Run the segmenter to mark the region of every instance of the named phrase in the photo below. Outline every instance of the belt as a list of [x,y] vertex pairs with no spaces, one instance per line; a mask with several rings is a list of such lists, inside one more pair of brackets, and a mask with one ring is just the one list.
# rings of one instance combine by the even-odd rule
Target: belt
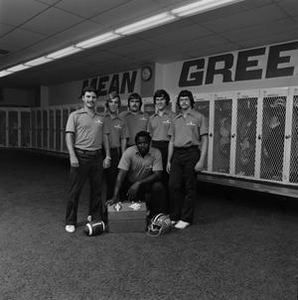
[[101,153],[101,149],[95,150],[85,150],[77,148],[75,148],[75,151],[79,154],[94,155]]
[[182,147],[174,147],[174,150],[188,150],[195,149],[199,149],[199,146],[197,145],[192,145],[194,146]]

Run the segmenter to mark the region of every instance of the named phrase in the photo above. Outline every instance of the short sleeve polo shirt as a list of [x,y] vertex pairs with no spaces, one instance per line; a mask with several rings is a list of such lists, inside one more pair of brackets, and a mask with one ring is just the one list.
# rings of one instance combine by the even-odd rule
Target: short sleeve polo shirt
[[129,138],[129,135],[126,123],[122,118],[117,115],[118,116],[111,116],[110,114],[106,114],[105,119],[106,126],[110,128],[109,140],[110,148],[119,148],[121,145],[121,140],[124,139]]
[[76,111],[72,112],[69,116],[66,126],[66,133],[69,132],[74,133],[75,139],[74,147],[79,149],[92,151],[101,149],[103,141],[103,134],[110,134],[110,129],[106,125],[104,121],[104,116],[101,115],[95,112],[93,115],[90,114],[83,108]]
[[198,146],[200,143],[200,136],[208,134],[208,128],[207,121],[204,115],[194,110],[192,110],[187,113],[185,118],[182,113],[178,114],[174,119],[170,128],[169,133],[172,139],[173,143],[175,147],[181,147]]
[[168,141],[170,140],[169,131],[173,118],[174,119],[175,115],[172,111],[168,110],[165,110],[161,116],[157,113],[156,113],[150,116],[148,127],[148,130],[152,137],[152,140],[157,141]]
[[128,171],[128,177],[129,181],[133,183],[140,179],[146,178],[155,171],[163,171],[162,161],[162,157],[160,151],[154,147],[150,147],[148,154],[143,158],[138,151],[137,146],[131,146],[125,150],[121,158],[119,163],[118,168],[123,170]]
[[129,111],[125,111],[120,114],[120,118],[121,116],[125,121],[128,129],[129,137],[128,145],[134,145],[135,143],[135,137],[138,132],[143,131],[147,131],[147,129],[149,118],[148,114],[141,112],[134,114]]

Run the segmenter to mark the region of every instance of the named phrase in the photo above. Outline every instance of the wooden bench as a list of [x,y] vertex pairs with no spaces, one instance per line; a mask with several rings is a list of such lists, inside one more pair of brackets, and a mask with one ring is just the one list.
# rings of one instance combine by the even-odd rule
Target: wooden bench
[[201,173],[197,175],[198,182],[201,182],[216,185],[231,187],[237,189],[248,190],[263,193],[269,194],[276,195],[288,198],[298,198],[298,186],[285,186],[280,184],[274,183],[262,182],[258,182],[250,180],[246,180],[241,178],[235,178],[205,173]]

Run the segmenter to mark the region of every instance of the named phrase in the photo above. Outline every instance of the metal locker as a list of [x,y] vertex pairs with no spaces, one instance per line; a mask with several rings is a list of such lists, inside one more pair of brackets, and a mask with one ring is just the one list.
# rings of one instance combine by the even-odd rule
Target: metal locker
[[67,149],[65,139],[65,130],[69,114],[69,109],[67,108],[63,108],[62,113],[62,123],[63,127],[62,125],[63,142],[63,146],[62,150],[63,152],[67,152]]
[[236,142],[235,165],[235,175],[240,176],[251,177],[255,177],[256,150],[257,130],[257,115],[259,94],[259,90],[252,90],[248,91],[240,91],[236,93],[237,109],[236,134]]
[[0,146],[3,147],[7,146],[6,135],[7,123],[6,125],[7,120],[6,115],[6,110],[0,110]]
[[41,148],[42,146],[42,120],[41,111],[42,110],[38,109],[36,111],[36,146],[37,148]]
[[37,138],[36,129],[36,110],[32,109],[31,110],[31,146],[32,148],[36,148],[36,136]]
[[30,121],[31,123],[30,115],[30,111],[22,111],[22,110],[20,111],[21,117],[21,127],[20,125],[21,131],[21,147],[30,147],[31,142],[30,141]]
[[258,138],[261,140],[260,167],[260,178],[262,179],[281,182],[283,179],[283,173],[285,146],[286,113],[288,90],[287,88],[283,88],[279,89],[267,89],[260,92],[262,108],[262,121],[261,132]]
[[43,149],[47,149],[48,147],[48,131],[49,133],[48,126],[48,112],[47,110],[43,110],[42,113],[42,132],[43,140],[42,147]]
[[143,111],[149,115],[150,116],[154,114],[155,112],[155,107],[154,102],[152,97],[147,97],[149,98],[144,98],[142,99],[143,103]]
[[[210,102],[211,96],[208,94],[194,94],[195,103],[194,104],[194,110],[198,111],[199,112],[203,115],[204,115],[207,121],[208,127],[211,127],[209,126],[210,116]],[[207,149],[207,159],[205,160],[204,169],[204,170],[208,170],[208,155],[209,151]],[[209,136],[208,134],[208,138],[209,140]]]
[[54,124],[55,126],[54,119],[54,113],[55,111],[53,109],[49,109],[49,121],[48,119],[49,127],[49,148],[50,150],[54,150],[54,143],[55,131]]
[[55,122],[55,150],[59,152],[61,152],[62,151],[61,146],[62,143],[61,142],[63,134],[62,124],[61,119],[61,110],[60,108],[56,108],[55,113],[56,111]]
[[8,112],[8,146],[11,147],[18,147],[19,145],[19,122],[18,111],[14,110],[12,110]]
[[212,171],[226,174],[230,174],[231,150],[232,136],[231,132],[232,128],[232,117],[233,97],[233,93],[219,93],[214,95],[214,106],[213,143],[212,147],[213,151],[212,164]]

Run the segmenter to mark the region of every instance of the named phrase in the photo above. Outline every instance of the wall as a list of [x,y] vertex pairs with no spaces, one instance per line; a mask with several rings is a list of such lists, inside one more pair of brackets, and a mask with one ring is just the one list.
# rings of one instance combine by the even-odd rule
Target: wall
[[8,106],[14,107],[15,106],[22,106],[31,107],[38,106],[39,104],[39,91],[35,89],[13,89],[5,88],[1,90],[0,105],[1,106],[3,107]]

